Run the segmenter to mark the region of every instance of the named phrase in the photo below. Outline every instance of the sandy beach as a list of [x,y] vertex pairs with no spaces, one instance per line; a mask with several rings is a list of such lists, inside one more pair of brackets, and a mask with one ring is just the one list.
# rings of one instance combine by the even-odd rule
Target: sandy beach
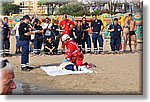
[[[16,56],[8,57],[7,58],[15,67],[15,80],[16,80],[27,83],[32,84],[48,89],[55,89],[66,94],[142,94],[142,52],[137,52],[139,53],[131,53],[115,55],[111,54],[97,55],[90,54],[86,54],[85,57],[84,62],[92,63],[92,64],[96,65],[96,67],[91,69],[92,70],[97,72],[98,73],[86,74],[74,75],[54,76],[56,77],[49,76],[42,70],[37,66],[61,63],[64,58],[64,55],[46,55],[36,56],[30,55],[30,66],[35,67],[37,67],[35,69],[29,72],[22,72],[20,69],[20,56]],[[14,36],[11,36],[11,53],[14,53],[15,49],[15,40]],[[104,51],[106,51],[110,50],[109,43],[109,42],[105,40],[104,45]],[[138,47],[137,48],[138,50],[142,50],[142,43],[138,43]]]

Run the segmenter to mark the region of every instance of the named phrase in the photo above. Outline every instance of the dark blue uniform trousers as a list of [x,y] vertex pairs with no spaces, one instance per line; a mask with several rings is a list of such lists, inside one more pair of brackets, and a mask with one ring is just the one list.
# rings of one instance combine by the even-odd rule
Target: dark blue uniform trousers
[[85,34],[82,47],[85,51],[85,41],[87,45],[87,51],[91,51],[91,39],[89,34],[87,34],[89,33]]
[[3,49],[4,49],[6,54],[10,53],[9,52],[10,47],[10,43],[9,39],[5,39],[4,41],[3,39]]
[[19,46],[23,47],[22,48],[21,61],[21,67],[25,67],[28,66],[29,60],[29,41],[20,41],[19,44]]
[[35,53],[40,52],[43,42],[43,36],[35,36],[34,41],[34,51],[37,52]]
[[101,35],[97,33],[92,33],[92,41],[94,45],[94,51],[98,51],[97,44],[97,39],[99,43],[99,50],[102,51],[103,49],[103,39],[102,35]]
[[121,38],[115,38],[111,37],[110,42],[111,50],[114,51],[119,51],[119,49],[121,42]]

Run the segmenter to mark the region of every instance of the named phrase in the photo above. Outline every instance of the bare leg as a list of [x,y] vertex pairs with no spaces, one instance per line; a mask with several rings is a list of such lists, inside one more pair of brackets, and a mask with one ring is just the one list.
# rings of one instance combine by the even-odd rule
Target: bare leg
[[134,41],[134,51],[136,51],[137,42],[136,37],[136,35],[133,35]]
[[131,42],[132,35],[129,35],[129,43],[130,51],[132,51]]
[[123,51],[127,50],[126,49],[127,43],[127,37],[126,33],[123,33],[124,41]]

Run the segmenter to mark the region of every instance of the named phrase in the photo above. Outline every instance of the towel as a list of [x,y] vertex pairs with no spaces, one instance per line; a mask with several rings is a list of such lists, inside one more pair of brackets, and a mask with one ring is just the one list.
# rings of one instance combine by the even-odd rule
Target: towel
[[74,71],[62,69],[58,68],[58,66],[41,66],[40,68],[46,72],[49,76],[58,76],[72,74],[80,74],[89,73],[93,73],[93,71],[84,67],[81,67],[81,71]]

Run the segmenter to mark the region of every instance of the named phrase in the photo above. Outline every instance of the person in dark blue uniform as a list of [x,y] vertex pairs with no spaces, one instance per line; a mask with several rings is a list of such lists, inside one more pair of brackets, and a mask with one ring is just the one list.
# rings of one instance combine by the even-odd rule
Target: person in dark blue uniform
[[108,30],[110,33],[110,38],[111,36],[110,40],[110,44],[112,52],[113,53],[119,53],[119,49],[121,42],[121,37],[122,27],[118,24],[118,20],[116,17],[114,20],[114,24],[111,24],[108,29]]
[[[75,28],[76,28],[77,24],[78,21],[75,20],[74,22],[75,25],[74,26],[71,26],[71,28],[70,28],[70,38],[73,39],[73,41],[75,41],[76,42],[76,38],[77,38],[75,33]],[[76,37],[76,38],[75,37]]]
[[4,50],[4,54],[5,56],[9,56],[10,55],[9,51],[10,49],[10,28],[8,24],[8,18],[6,17],[4,17],[4,21],[3,26],[4,24],[2,33],[3,37],[2,41],[3,39],[2,46]]
[[[103,51],[103,39],[102,35],[103,25],[102,21],[97,19],[95,15],[93,15],[93,21],[91,23],[92,37],[92,41],[94,45],[94,53],[97,54],[104,52]],[[99,48],[98,50],[97,43],[97,39],[99,43]]]
[[35,24],[34,28],[36,31],[34,39],[34,53],[36,54],[40,54],[41,49],[43,41],[43,32],[44,32],[42,27],[41,24],[40,20],[36,19],[35,20]]
[[[4,20],[0,19],[0,37],[1,41],[0,39],[0,44],[2,44],[3,40],[3,35],[2,35],[4,24],[3,25],[3,21]],[[0,57],[3,57],[4,55],[4,51],[3,46],[0,46]]]
[[20,24],[19,30],[20,40],[19,38],[20,42],[21,43],[19,43],[22,48],[21,61],[21,70],[24,71],[29,71],[33,68],[31,67],[29,67],[29,42],[31,38],[31,34],[34,34],[34,32],[29,31],[29,24],[28,26],[30,18],[28,15],[26,15],[24,16],[23,17],[24,20],[23,23]]
[[71,38],[75,41],[74,33],[75,31],[75,27],[72,27],[70,30],[70,38]]
[[75,41],[78,45],[78,46],[82,52],[82,48],[84,35],[81,24],[81,21],[78,21],[77,26],[75,28],[74,33]]
[[84,16],[82,19],[82,27],[84,35],[83,43],[82,47],[83,51],[84,54],[85,52],[85,41],[87,45],[87,53],[91,53],[91,39],[89,34],[88,31],[90,27],[88,23],[86,23],[86,18]]
[[55,44],[53,41],[51,35],[46,41],[44,50],[45,54],[49,55],[50,54],[55,54],[56,51]]
[[55,51],[57,52],[53,52],[57,54],[58,50],[59,43],[61,36],[59,32],[58,20],[54,20],[54,22],[51,27],[51,35],[52,39],[55,44],[55,48],[56,50]]

